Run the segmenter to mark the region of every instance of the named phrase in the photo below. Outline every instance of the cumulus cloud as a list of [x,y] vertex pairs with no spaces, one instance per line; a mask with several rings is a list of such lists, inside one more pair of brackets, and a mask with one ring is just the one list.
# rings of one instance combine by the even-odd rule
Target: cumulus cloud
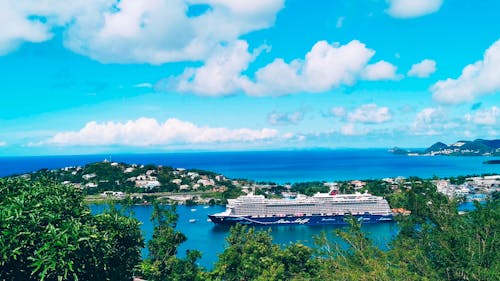
[[436,71],[436,63],[434,60],[426,59],[422,60],[422,61],[411,66],[410,70],[408,72],[408,76],[411,76],[415,77],[424,78],[428,77]]
[[276,95],[300,92],[309,92],[313,93],[326,91],[341,85],[350,85],[354,84],[361,72],[375,52],[367,47],[359,41],[353,40],[345,45],[341,45],[337,43],[330,44],[325,41],[320,41],[316,43],[306,55],[304,60],[296,59],[287,64],[281,59],[277,59],[257,71],[255,75],[255,80],[241,86],[245,92],[251,95]]
[[51,38],[52,36],[49,31],[49,28],[39,20],[33,19],[29,19],[29,11],[19,6],[13,1],[2,1],[2,7],[0,10],[0,25],[3,27],[0,31],[0,55],[3,55],[15,49],[24,42],[42,42]]
[[[242,73],[259,53],[261,49],[254,50],[251,54],[248,49],[248,45],[245,41],[241,40],[233,44],[219,47],[203,66],[187,69],[181,76],[171,77],[168,81],[168,88],[183,92],[189,92],[204,95],[226,95],[241,92],[254,96],[275,96],[300,92],[315,93],[327,91],[343,85],[353,85],[358,79],[363,78],[373,80],[383,80],[396,78],[395,67],[387,62],[379,62],[373,65],[367,64],[375,52],[359,41],[354,40],[344,45],[322,41],[317,42],[306,55],[304,59],[295,59],[288,63],[279,58],[257,70],[253,78]],[[369,73],[362,77],[364,73]]]
[[246,83],[247,78],[241,75],[241,72],[247,68],[249,63],[253,60],[255,56],[248,52],[248,42],[239,40],[234,43],[223,47],[219,46],[207,60],[203,66],[196,68],[187,68],[181,76],[169,81],[167,86],[181,92],[193,92],[201,95],[216,96],[231,94],[240,89],[242,84]]
[[300,111],[295,111],[297,112],[282,113],[284,112],[273,112],[268,115],[268,122],[272,125],[290,125],[297,124],[301,121],[302,121],[304,117],[304,113]]
[[414,18],[419,17],[436,12],[439,10],[443,3],[443,0],[387,0],[389,7],[387,13],[392,16],[398,18]]
[[[0,52],[5,53],[12,50],[22,42],[39,42],[47,40],[52,36],[51,31],[56,28],[64,28],[64,45],[71,50],[103,62],[134,63],[147,63],[158,64],[175,61],[204,60],[215,47],[224,42],[232,42],[242,35],[257,30],[269,27],[273,25],[277,12],[283,8],[285,0],[239,1],[217,0],[125,0],[117,2],[113,0],[85,0],[66,1],[50,0],[40,1],[30,0],[24,1],[6,0],[2,4],[3,8],[0,12],[0,24],[10,27],[0,30]],[[195,16],[188,15],[189,7],[197,4],[209,5],[205,12]]]
[[450,104],[454,104],[466,102],[474,100],[477,97],[482,95],[491,94],[500,91],[500,81],[499,77],[500,61],[500,39],[486,50],[482,60],[466,66],[462,71],[462,74],[456,79],[449,78],[445,80],[441,80],[435,83],[431,88],[434,99],[440,102]]
[[451,122],[447,122],[447,115],[443,108],[437,107],[439,108],[425,108],[418,112],[414,121],[410,126],[412,134],[417,135],[438,135],[442,133],[444,129],[448,129],[457,128],[458,124]]
[[382,60],[374,64],[367,65],[361,74],[363,79],[368,80],[394,80],[402,77],[396,75],[397,67],[392,64]]
[[366,104],[359,107],[352,112],[348,114],[347,118],[350,122],[371,123],[382,123],[390,121],[393,118],[388,107],[380,107],[375,104]]
[[497,119],[500,115],[500,108],[496,106],[494,106],[488,109],[479,110],[472,114],[466,114],[465,116],[465,120],[469,122],[471,122],[478,125],[493,125],[497,124]]
[[258,130],[245,128],[231,129],[220,127],[204,127],[185,121],[173,118],[167,119],[163,124],[152,118],[141,118],[125,122],[111,122],[99,123],[94,121],[87,123],[84,127],[77,131],[60,132],[42,143],[42,145],[75,146],[96,146],[113,145],[136,146],[149,146],[158,145],[181,144],[224,143],[229,142],[249,142],[275,139],[281,137],[277,130],[265,128]]

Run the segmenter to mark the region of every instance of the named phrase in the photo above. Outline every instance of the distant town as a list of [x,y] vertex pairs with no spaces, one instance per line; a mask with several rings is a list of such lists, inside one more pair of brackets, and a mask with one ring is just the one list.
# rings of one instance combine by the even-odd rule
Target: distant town
[[[194,169],[175,168],[159,165],[142,165],[113,162],[106,160],[82,166],[74,166],[51,170],[45,169],[18,176],[34,180],[41,177],[47,177],[66,185],[71,185],[82,190],[88,201],[96,203],[111,200],[130,200],[135,204],[147,204],[154,198],[185,204],[224,204],[226,199],[249,193],[260,194],[272,198],[294,197],[298,194],[304,194],[310,196],[318,192],[335,194],[342,193],[369,192],[373,194],[383,196],[400,192],[411,188],[413,184],[420,184],[427,180],[414,177],[407,178],[401,177],[366,180],[353,179],[349,181],[289,183],[285,184],[279,184],[271,182],[259,182],[243,179],[230,179],[223,175],[213,172]],[[460,198],[464,200],[484,200],[495,191],[500,191],[500,174],[491,175],[462,176],[439,179],[440,178],[427,179],[436,186],[437,191],[451,198]]]
[[466,141],[464,140],[458,141],[450,145],[440,142],[434,144],[428,148],[422,151],[416,151],[403,149],[396,147],[389,150],[391,152],[395,154],[405,155],[412,156],[434,156],[438,155],[453,156],[500,156],[500,139],[490,140],[477,139],[473,141]]

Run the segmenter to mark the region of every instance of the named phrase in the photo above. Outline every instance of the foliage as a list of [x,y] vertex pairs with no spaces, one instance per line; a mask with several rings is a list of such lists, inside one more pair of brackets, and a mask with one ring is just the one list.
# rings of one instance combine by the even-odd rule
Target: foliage
[[292,186],[291,191],[298,192],[302,194],[304,194],[308,196],[311,196],[318,192],[323,193],[329,192],[329,187],[325,186],[322,182],[306,182],[304,183],[294,183]]
[[392,193],[392,191],[390,187],[386,182],[379,180],[370,180],[368,181],[367,182],[366,187],[371,194],[378,196],[385,196]]
[[160,205],[157,201],[153,201],[153,211],[151,219],[155,226],[152,239],[148,242],[149,258],[143,261],[139,268],[139,273],[148,280],[156,280],[160,281],[167,280],[196,280],[201,271],[196,264],[197,259],[201,257],[200,251],[188,251],[184,260],[176,257],[178,246],[186,240],[186,236],[175,229],[178,218],[176,212],[176,205]]
[[18,179],[0,179],[0,280],[131,280],[133,268],[140,259],[140,250],[144,244],[137,220],[122,216],[117,213],[107,213],[92,217],[88,208],[84,205],[81,192],[73,187],[58,184],[50,180],[41,178],[36,181]]
[[257,231],[253,228],[248,228],[242,225],[236,225],[230,229],[229,237],[227,238],[228,246],[220,256],[214,270],[209,274],[209,278],[213,280],[289,280],[296,278],[309,278],[314,268],[311,249],[299,243],[291,244],[283,249],[277,245],[272,243],[272,238],[269,231]]
[[[392,206],[411,210],[411,215],[397,218],[400,231],[387,250],[380,250],[366,237],[357,221],[350,219],[350,227],[337,230],[335,234],[342,238],[342,243],[331,243],[326,234],[316,238],[316,246],[310,247],[297,243],[281,246],[273,243],[269,232],[238,225],[231,228],[227,241],[228,245],[211,271],[204,271],[195,264],[201,255],[199,251],[187,251],[185,258],[177,258],[178,247],[187,237],[176,229],[178,217],[175,205],[164,205],[154,202],[152,218],[154,233],[148,244],[150,256],[140,263],[140,252],[143,242],[138,221],[125,216],[114,208],[106,213],[93,216],[82,201],[82,191],[71,186],[58,184],[40,173],[31,181],[19,178],[0,179],[0,280],[130,280],[134,272],[149,280],[359,280],[500,280],[500,242],[498,238],[500,215],[499,192],[493,193],[490,200],[484,204],[477,204],[474,211],[461,215],[457,211],[457,202],[439,193],[431,182],[416,178],[409,178],[410,185],[394,192],[382,181],[368,181],[366,188],[376,194],[385,195]],[[294,188],[308,194],[324,187],[318,183],[294,184]],[[219,200],[239,195],[242,190],[226,182],[228,188]],[[127,196],[122,202],[125,207],[132,205],[134,200]],[[43,171],[48,175],[52,175],[52,171]]]
[[416,275],[406,270],[405,265],[396,260],[391,258],[390,252],[383,251],[373,244],[365,235],[361,229],[361,224],[352,217],[348,220],[350,227],[335,231],[345,244],[330,242],[325,233],[316,238],[316,250],[319,257],[318,261],[320,265],[317,275],[315,277],[316,280],[400,280],[420,280]]
[[476,203],[476,210],[459,216],[453,204],[437,204],[429,207],[430,211],[423,221],[410,217],[402,221],[402,231],[394,242],[393,251],[396,257],[407,263],[414,272],[431,280],[500,280],[500,255],[498,251],[500,244],[497,235],[500,230],[499,222],[500,218],[500,210],[499,201],[495,199],[483,205]]

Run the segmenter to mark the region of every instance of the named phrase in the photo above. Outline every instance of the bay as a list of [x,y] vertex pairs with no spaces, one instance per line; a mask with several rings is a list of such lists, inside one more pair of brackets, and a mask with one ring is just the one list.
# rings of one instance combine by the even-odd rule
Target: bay
[[[218,254],[222,253],[227,244],[225,240],[229,233],[229,227],[220,226],[208,221],[208,214],[216,213],[222,211],[226,208],[222,206],[208,206],[204,205],[192,206],[178,205],[177,210],[179,217],[176,229],[186,235],[187,241],[180,245],[178,252],[178,257],[185,257],[186,250],[195,249],[201,252],[202,256],[198,263],[202,266],[208,269],[212,269],[214,263],[218,258]],[[266,230],[271,229],[271,234],[274,242],[282,245],[286,245],[293,242],[300,242],[306,245],[310,246],[314,245],[313,237],[319,235],[324,231],[327,233],[330,241],[341,243],[341,240],[333,232],[340,227],[334,226],[309,226],[300,225],[296,226],[270,226],[254,227],[258,230]],[[363,225],[362,228],[375,245],[383,249],[387,248],[389,243],[396,235],[398,230],[396,223],[389,222],[377,224]],[[151,239],[154,227],[150,220],[152,209],[152,205],[137,205],[132,207],[134,215],[142,224],[141,230],[147,242]],[[102,205],[90,205],[91,211],[95,214],[103,212],[109,206],[100,204]],[[147,249],[143,249],[142,254],[143,258],[147,257],[148,253]],[[194,223],[190,222],[191,219],[197,220]]]
[[[243,178],[258,181],[271,181],[279,183],[311,181],[328,181],[358,179],[376,179],[400,176],[415,176],[429,178],[435,175],[441,177],[499,172],[499,165],[486,165],[482,163],[487,160],[498,159],[498,157],[448,157],[444,156],[424,157],[411,157],[391,154],[384,149],[339,149],[333,150],[256,151],[234,152],[197,152],[150,154],[131,154],[15,157],[0,157],[0,176],[27,173],[44,168],[53,169],[69,166],[81,166],[106,159],[131,164],[152,164],[186,168],[195,168],[217,172],[232,178]],[[223,206],[198,206],[194,207],[178,206],[179,220],[177,228],[187,236],[188,240],[179,247],[179,256],[184,256],[187,249],[198,249],[204,254],[198,263],[207,268],[212,268],[218,254],[222,252],[225,246],[225,239],[229,232],[227,227],[215,226],[212,222],[207,222],[208,214],[223,211]],[[275,242],[281,244],[299,241],[311,246],[313,242],[312,237],[324,231],[331,233],[337,228],[330,226],[316,227],[302,226],[272,226],[272,235]],[[393,222],[374,225],[366,225],[362,228],[379,247],[386,248],[388,242],[397,234],[397,226]],[[147,240],[151,238],[153,227],[149,219],[152,210],[151,206],[134,206],[135,217],[142,222],[141,228]],[[102,212],[103,205],[90,205],[93,213]],[[329,237],[335,241],[340,241],[333,234]],[[195,223],[190,223],[189,219],[196,219]],[[142,256],[147,257],[146,248]]]

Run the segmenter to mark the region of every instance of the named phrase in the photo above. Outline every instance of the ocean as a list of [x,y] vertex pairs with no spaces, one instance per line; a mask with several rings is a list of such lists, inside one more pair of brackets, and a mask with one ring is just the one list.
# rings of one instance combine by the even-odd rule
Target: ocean
[[[107,159],[111,161],[123,162],[131,164],[153,164],[171,166],[179,168],[194,168],[212,171],[223,174],[231,178],[241,178],[267,182],[288,183],[310,181],[328,181],[358,179],[372,179],[402,176],[416,176],[427,178],[435,176],[444,177],[488,173],[499,173],[499,165],[487,165],[482,163],[487,160],[498,159],[498,157],[453,157],[439,156],[429,157],[413,157],[394,155],[383,149],[362,149],[354,150],[331,150],[265,151],[239,152],[216,152],[145,154],[90,155],[68,156],[8,157],[0,157],[0,177],[34,171],[45,168],[52,169],[70,166],[79,166]],[[207,215],[221,211],[225,208],[221,206],[198,206],[194,207],[178,206],[179,219],[178,228],[189,239],[179,247],[179,256],[184,256],[187,249],[196,249],[201,251],[203,255],[199,262],[204,267],[211,268],[224,248],[228,230],[207,221]],[[274,242],[282,244],[299,241],[309,245],[313,244],[312,237],[326,231],[331,234],[331,239],[338,241],[332,231],[336,227],[328,226],[319,227],[299,226],[279,226],[271,228]],[[385,248],[387,244],[397,233],[397,226],[393,222],[374,225],[362,226],[378,247]],[[149,220],[151,213],[151,206],[134,206],[135,215],[142,223],[141,228],[147,240],[151,238],[153,227]],[[92,205],[91,209],[95,213],[102,211],[103,205]],[[190,223],[189,219],[196,219],[195,223]],[[143,250],[143,256],[147,256],[147,250]]]
[[[201,252],[202,256],[198,263],[202,266],[208,269],[212,269],[214,264],[226,246],[226,239],[229,234],[229,228],[215,224],[207,220],[209,214],[220,212],[226,209],[222,206],[208,206],[204,205],[192,206],[178,205],[177,210],[179,217],[177,229],[187,236],[187,241],[180,245],[178,252],[178,257],[185,257],[186,251],[195,249]],[[286,245],[292,242],[300,242],[309,246],[314,246],[314,236],[320,235],[322,232],[326,232],[330,241],[339,243],[343,245],[341,240],[335,235],[334,231],[340,227],[336,226],[311,226],[298,225],[294,226],[254,226],[260,230],[266,230],[271,229],[271,235],[274,242],[282,245]],[[377,224],[363,225],[362,228],[370,239],[379,247],[383,249],[388,248],[388,244],[397,234],[398,229],[396,223],[392,222]],[[142,206],[138,205],[132,207],[135,217],[142,222],[141,229],[147,242],[151,239],[153,231],[153,225],[150,220],[152,209],[151,205]],[[90,205],[92,212],[96,214],[104,211],[108,207],[105,205]],[[148,255],[147,249],[143,249],[142,254],[144,258]],[[188,221],[192,219],[197,220],[193,223]]]
[[223,174],[228,177],[249,179],[257,181],[270,181],[278,183],[288,183],[310,181],[328,181],[358,179],[373,179],[402,176],[414,176],[429,178],[434,176],[445,177],[463,175],[489,173],[500,173],[500,166],[483,164],[485,160],[499,159],[499,157],[470,157],[428,156],[410,157],[402,155],[394,155],[383,149],[341,149],[337,150],[313,150],[279,151],[216,152],[199,152],[177,153],[147,154],[80,155],[74,156],[1,157],[0,158],[0,177],[15,174],[25,173],[45,168],[50,169],[82,165],[107,159],[112,161],[123,162],[131,164],[153,164],[171,166],[179,168],[194,168],[208,170]]

